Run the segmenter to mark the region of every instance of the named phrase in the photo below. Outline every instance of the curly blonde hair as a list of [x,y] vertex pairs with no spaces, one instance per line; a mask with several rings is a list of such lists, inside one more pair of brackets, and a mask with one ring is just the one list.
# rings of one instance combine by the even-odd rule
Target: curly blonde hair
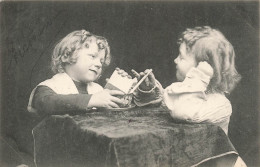
[[103,64],[102,65],[103,68],[109,65],[111,60],[110,49],[107,40],[103,37],[92,34],[89,32],[85,30],[80,30],[78,31],[74,31],[69,34],[60,41],[58,43],[55,47],[53,51],[52,58],[52,62],[51,64],[52,70],[55,74],[64,72],[64,68],[66,64],[71,64],[76,63],[77,59],[77,54],[75,54],[81,47],[85,45],[85,41],[89,38],[93,37],[96,38],[96,42],[98,46],[99,50],[101,50],[105,49],[105,60]]
[[241,77],[238,73],[235,67],[235,54],[234,49],[232,45],[225,37],[221,32],[208,26],[202,27],[196,27],[192,29],[188,29],[182,33],[178,41],[179,45],[185,41],[187,51],[191,54],[195,56],[197,63],[204,61],[208,62],[212,67],[214,71],[214,75],[210,82],[208,87],[208,91],[214,92],[227,93],[229,94],[235,87],[239,81],[240,81]]

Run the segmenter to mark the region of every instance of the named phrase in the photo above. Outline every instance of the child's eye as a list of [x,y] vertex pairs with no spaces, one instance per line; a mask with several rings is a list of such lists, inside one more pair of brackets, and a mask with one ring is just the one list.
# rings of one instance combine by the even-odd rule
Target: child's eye
[[178,57],[180,58],[178,59],[183,60],[183,57],[181,56]]
[[95,58],[95,55],[88,55],[92,58]]

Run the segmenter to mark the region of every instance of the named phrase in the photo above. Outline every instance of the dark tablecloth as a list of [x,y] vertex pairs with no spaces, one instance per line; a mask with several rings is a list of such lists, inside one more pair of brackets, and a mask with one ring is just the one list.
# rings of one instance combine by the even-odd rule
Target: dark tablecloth
[[33,129],[34,142],[35,146],[35,161],[37,167],[48,166],[58,167],[87,166],[92,167],[101,166],[108,167],[112,166],[129,167],[177,166],[190,166],[199,164],[204,161],[213,158],[231,154],[236,154],[236,151],[229,139],[221,128],[216,126],[204,124],[191,124],[180,122],[173,120],[168,112],[159,108],[140,108],[127,111],[97,111],[81,115],[70,116],[66,115],[61,116],[55,115],[46,118]]

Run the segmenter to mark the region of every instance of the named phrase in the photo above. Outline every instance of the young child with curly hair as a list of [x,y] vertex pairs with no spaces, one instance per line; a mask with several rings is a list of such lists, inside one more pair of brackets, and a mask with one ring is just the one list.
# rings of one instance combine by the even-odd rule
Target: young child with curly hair
[[34,112],[45,115],[71,113],[77,111],[85,111],[94,107],[97,108],[116,108],[119,104],[123,104],[122,100],[114,96],[123,94],[123,92],[115,90],[104,90],[100,85],[94,82],[101,76],[102,69],[110,64],[111,55],[110,54],[110,48],[106,39],[103,37],[92,34],[85,30],[73,31],[65,37],[55,46],[52,57],[52,69],[55,74],[52,78],[44,81],[37,85],[32,92],[29,100],[28,109],[30,112]]

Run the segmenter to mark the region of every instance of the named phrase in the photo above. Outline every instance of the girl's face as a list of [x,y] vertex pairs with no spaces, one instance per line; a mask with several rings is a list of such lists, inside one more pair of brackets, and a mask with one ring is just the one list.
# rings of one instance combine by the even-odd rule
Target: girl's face
[[179,48],[179,54],[177,58],[173,61],[176,63],[176,74],[177,80],[181,82],[182,81],[185,79],[187,73],[192,67],[196,67],[197,65],[197,63],[195,59],[194,55],[188,53],[186,48],[186,44],[184,43],[182,43]]
[[70,64],[66,69],[66,71],[70,77],[74,80],[87,83],[90,82],[97,80],[101,74],[102,69],[102,65],[105,59],[105,50],[99,50],[97,43],[95,38],[90,38],[90,40],[88,40],[83,44],[81,48],[73,53],[78,55],[77,62],[74,64]]

